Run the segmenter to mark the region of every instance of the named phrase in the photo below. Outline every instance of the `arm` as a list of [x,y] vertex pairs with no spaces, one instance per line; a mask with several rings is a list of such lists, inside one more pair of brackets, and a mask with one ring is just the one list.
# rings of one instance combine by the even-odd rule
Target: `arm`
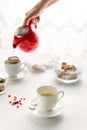
[[26,25],[32,18],[33,20],[33,22],[38,22],[38,18],[37,20],[38,16],[40,16],[42,14],[45,9],[58,1],[59,0],[42,0],[36,4],[33,8],[26,13],[26,17],[25,17],[23,25]]
[[47,7],[48,7],[57,2],[59,0],[48,0],[48,2]]

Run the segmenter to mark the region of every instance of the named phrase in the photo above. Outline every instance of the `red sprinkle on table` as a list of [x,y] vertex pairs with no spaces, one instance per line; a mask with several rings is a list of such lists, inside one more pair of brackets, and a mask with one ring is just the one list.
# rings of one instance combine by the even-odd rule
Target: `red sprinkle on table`
[[11,97],[10,93],[8,96],[9,97]]
[[23,100],[26,100],[26,98],[23,98]]
[[9,101],[10,104],[13,102]]
[[19,106],[16,107],[19,108]]
[[[11,106],[16,106],[18,109],[20,104],[21,106],[24,99],[25,100],[27,99],[25,98],[19,98],[18,100],[17,96],[13,96],[12,101],[10,98],[9,104],[13,105]],[[11,94],[9,94],[8,97],[9,99],[11,96]]]

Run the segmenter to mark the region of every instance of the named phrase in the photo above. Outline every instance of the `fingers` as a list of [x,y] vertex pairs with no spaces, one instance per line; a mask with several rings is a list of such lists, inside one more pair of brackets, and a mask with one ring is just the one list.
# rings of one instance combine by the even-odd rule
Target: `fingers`
[[31,19],[27,17],[27,19],[26,17],[23,23],[23,26],[25,26],[29,24],[29,23],[32,24],[36,24],[40,21],[40,17],[38,16],[35,18],[33,18]]
[[37,16],[36,19],[37,24],[40,20],[40,16]]
[[25,19],[23,23],[23,26],[26,26],[27,24],[27,20]]
[[28,16],[29,12],[29,11],[24,15],[27,16]]

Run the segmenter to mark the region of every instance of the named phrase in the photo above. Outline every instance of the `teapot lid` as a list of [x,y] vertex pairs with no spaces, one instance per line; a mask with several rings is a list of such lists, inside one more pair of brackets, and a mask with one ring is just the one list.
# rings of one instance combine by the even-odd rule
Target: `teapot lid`
[[17,37],[22,37],[28,33],[29,31],[29,30],[28,26],[21,26],[23,27],[18,27],[16,30],[14,35]]

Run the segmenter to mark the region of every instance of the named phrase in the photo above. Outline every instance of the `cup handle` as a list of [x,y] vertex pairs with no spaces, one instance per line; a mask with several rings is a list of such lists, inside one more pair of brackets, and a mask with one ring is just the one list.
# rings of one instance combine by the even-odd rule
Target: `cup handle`
[[20,73],[21,72],[21,70],[22,72],[25,67],[25,63],[21,63]]
[[58,101],[59,101],[63,98],[64,94],[64,92],[63,91],[59,91],[58,94]]

